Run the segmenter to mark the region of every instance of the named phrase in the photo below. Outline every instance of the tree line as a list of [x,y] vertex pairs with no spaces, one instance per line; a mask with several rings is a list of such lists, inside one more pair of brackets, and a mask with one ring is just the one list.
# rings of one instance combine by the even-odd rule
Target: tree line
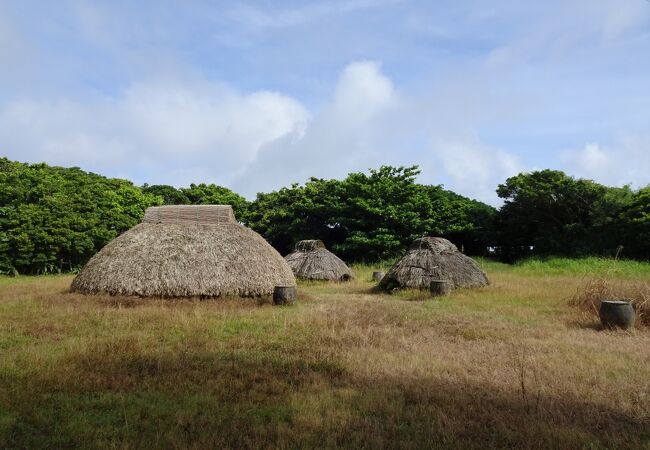
[[166,204],[232,204],[239,221],[260,233],[282,254],[288,253],[296,241],[309,238],[321,239],[345,260],[369,262],[398,257],[412,240],[423,235],[445,236],[469,254],[494,256],[507,262],[530,256],[560,255],[565,256],[610,255],[622,250],[622,256],[650,260],[650,186],[637,190],[626,187],[609,187],[584,179],[577,179],[555,170],[544,170],[516,175],[497,187],[497,193],[504,203],[499,209],[445,189],[440,185],[417,184],[418,167],[383,167],[366,172],[351,173],[343,180],[311,178],[304,184],[296,184],[268,193],[261,193],[251,202],[226,187],[201,183],[182,188],[165,185],[137,186],[126,180],[108,178],[74,168],[53,167],[46,164],[25,164],[2,158],[0,162],[0,273],[43,273],[76,270],[108,242],[140,221],[147,207]]

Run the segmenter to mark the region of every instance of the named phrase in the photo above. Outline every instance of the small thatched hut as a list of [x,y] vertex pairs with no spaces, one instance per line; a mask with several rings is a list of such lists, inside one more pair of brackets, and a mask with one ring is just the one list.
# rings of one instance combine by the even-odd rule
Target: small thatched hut
[[302,240],[297,243],[294,251],[285,257],[285,259],[296,277],[304,279],[315,280],[347,281],[353,277],[352,271],[343,261],[331,252],[327,250],[323,242],[319,240]]
[[72,283],[71,289],[75,292],[164,297],[205,297],[236,296],[249,297],[271,295],[276,285],[295,286],[295,279],[289,267],[280,254],[274,249],[257,233],[237,223],[231,207],[224,205],[203,205],[199,206],[162,206],[147,209],[143,221],[108,244],[90,260]]
[[411,288],[428,289],[432,280],[448,280],[453,282],[454,287],[480,287],[489,284],[487,277],[474,260],[460,253],[456,246],[446,239],[435,237],[424,237],[414,241],[407,253],[398,261],[394,265],[379,283],[379,287],[386,290],[396,288]]

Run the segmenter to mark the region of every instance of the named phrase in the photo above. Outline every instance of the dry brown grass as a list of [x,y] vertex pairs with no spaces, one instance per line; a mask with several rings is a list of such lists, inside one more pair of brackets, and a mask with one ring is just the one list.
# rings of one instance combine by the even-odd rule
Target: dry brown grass
[[370,274],[355,268],[358,278],[346,284],[309,282],[300,285],[301,300],[297,307],[280,308],[247,300],[147,300],[119,297],[90,297],[66,293],[70,277],[42,278],[0,284],[0,447],[316,448],[650,448],[650,332],[642,328],[629,333],[596,330],[597,319],[565,304],[568,297],[583,283],[579,277],[528,277],[506,272],[489,273],[492,285],[476,290],[457,290],[448,298],[417,302],[418,294],[377,295],[371,292]]
[[631,281],[629,280],[619,280],[603,277],[588,280],[578,288],[576,292],[571,298],[569,303],[597,316],[601,301],[609,299],[620,300],[627,300],[632,303],[637,314],[637,326],[650,326],[650,282],[642,280]]

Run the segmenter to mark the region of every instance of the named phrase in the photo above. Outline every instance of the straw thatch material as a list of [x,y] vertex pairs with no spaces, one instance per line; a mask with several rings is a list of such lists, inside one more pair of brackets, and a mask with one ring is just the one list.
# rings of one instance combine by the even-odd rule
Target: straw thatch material
[[146,209],[143,221],[145,223],[204,223],[208,224],[227,223],[236,223],[235,217],[231,205],[169,205],[165,206],[151,207]]
[[386,290],[396,288],[410,288],[429,289],[432,280],[448,280],[452,282],[455,288],[460,287],[480,287],[489,284],[487,277],[474,260],[460,253],[456,246],[446,239],[435,237],[424,237],[414,241],[407,253],[394,265],[380,282],[379,287]]
[[238,296],[248,297],[272,295],[275,285],[295,286],[295,279],[289,267],[279,253],[274,249],[257,233],[236,223],[231,208],[222,206],[199,206],[195,215],[191,206],[147,209],[144,221],[112,241],[92,258],[72,283],[71,289],[78,292],[163,297],[203,297]]
[[347,281],[353,277],[352,271],[341,259],[326,249],[322,241],[318,240],[304,240],[297,243],[294,251],[284,258],[297,278],[316,280]]

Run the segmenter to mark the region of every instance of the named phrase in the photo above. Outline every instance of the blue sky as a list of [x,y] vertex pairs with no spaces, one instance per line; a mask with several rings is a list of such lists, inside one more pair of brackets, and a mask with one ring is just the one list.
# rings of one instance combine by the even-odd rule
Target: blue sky
[[0,153],[15,160],[73,166],[142,183],[164,183],[182,186],[194,182],[215,182],[249,196],[313,177],[336,177],[384,164],[421,166],[420,182],[444,185],[460,193],[498,205],[495,186],[515,173],[549,167],[609,184],[643,186],[650,183],[650,0],[449,1],[351,0],[301,2],[293,1],[60,1],[0,0]]

